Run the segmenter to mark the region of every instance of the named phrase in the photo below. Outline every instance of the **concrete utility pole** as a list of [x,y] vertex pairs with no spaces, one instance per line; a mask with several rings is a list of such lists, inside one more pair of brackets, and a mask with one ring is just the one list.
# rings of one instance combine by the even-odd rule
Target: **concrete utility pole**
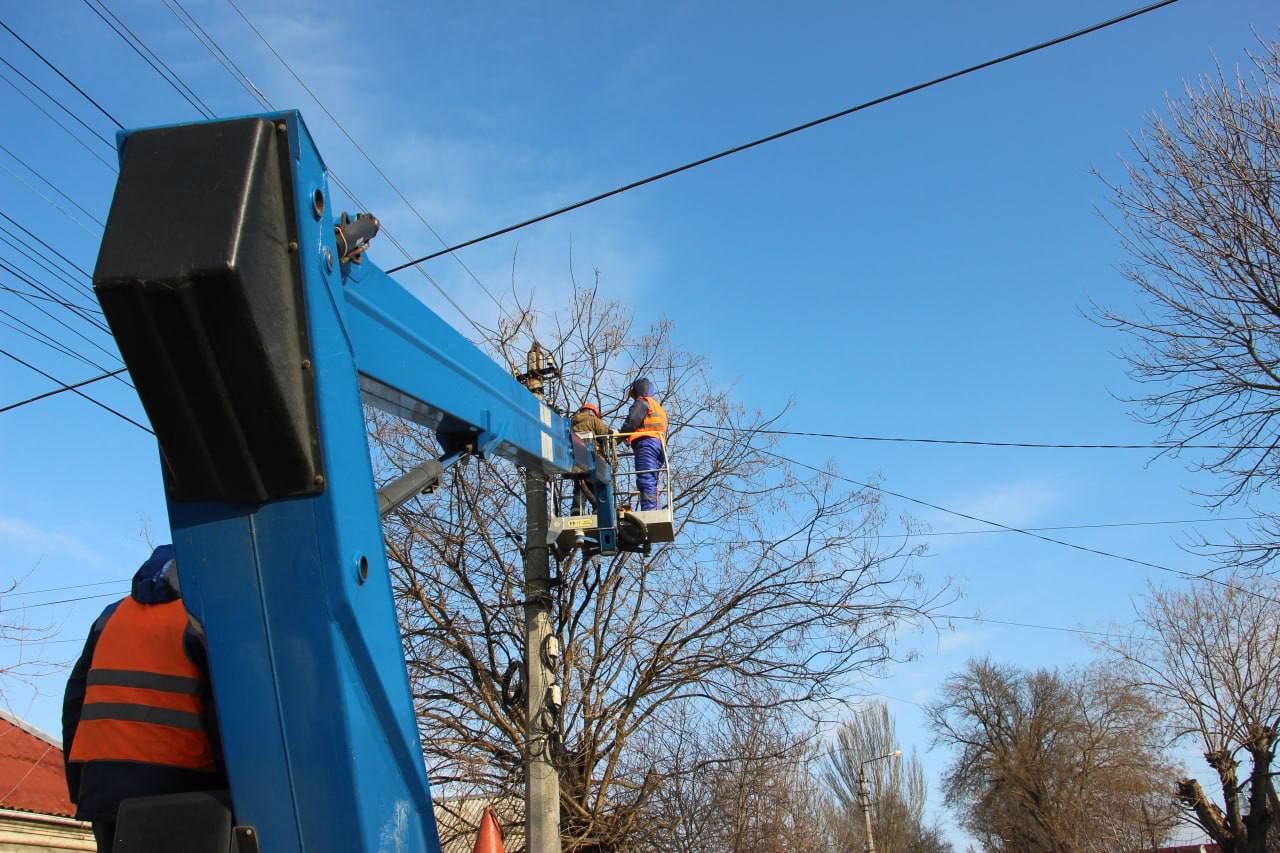
[[864,853],[875,853],[875,849],[870,812],[870,799],[864,771],[865,765],[859,769],[858,783],[860,803],[865,825],[865,836]]
[[861,807],[864,818],[866,837],[864,848],[864,853],[875,853],[876,849],[874,842],[870,810],[870,797],[865,775],[865,769],[868,764],[887,758],[901,758],[901,749],[896,751],[868,759],[860,763],[858,777],[858,790]]
[[[550,666],[559,653],[552,630],[550,566],[549,562],[547,477],[540,471],[526,469],[526,535],[524,549],[526,716],[526,848],[529,853],[557,853],[561,850],[559,819],[559,779],[551,759],[559,701],[556,677]],[[544,396],[543,379],[554,374],[554,368],[547,365],[541,348],[536,342],[528,353],[527,372],[518,378],[539,400]]]

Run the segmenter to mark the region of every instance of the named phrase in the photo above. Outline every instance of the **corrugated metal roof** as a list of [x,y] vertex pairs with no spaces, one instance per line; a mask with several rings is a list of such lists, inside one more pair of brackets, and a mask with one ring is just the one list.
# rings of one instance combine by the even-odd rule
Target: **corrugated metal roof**
[[0,710],[0,807],[17,810],[70,817],[74,816],[74,807],[69,800],[60,742],[14,716]]

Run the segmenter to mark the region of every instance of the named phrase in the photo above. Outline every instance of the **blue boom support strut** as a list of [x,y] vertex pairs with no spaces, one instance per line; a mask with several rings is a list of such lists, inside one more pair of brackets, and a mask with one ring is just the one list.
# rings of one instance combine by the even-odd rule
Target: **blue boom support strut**
[[237,824],[253,825],[264,851],[439,851],[439,845],[394,606],[361,401],[438,430],[441,442],[553,474],[585,473],[600,496],[601,550],[615,549],[610,471],[570,433],[569,424],[371,262],[345,263],[339,257],[324,165],[297,112],[120,133],[121,173],[94,279],[97,293],[157,434],[164,463],[169,513],[187,607],[205,626],[217,708]]

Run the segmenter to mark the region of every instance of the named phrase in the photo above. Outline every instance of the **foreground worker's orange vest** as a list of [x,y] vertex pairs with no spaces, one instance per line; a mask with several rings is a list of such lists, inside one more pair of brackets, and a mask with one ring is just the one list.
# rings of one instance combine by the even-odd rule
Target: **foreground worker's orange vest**
[[648,396],[644,396],[636,398],[645,402],[648,411],[640,428],[629,437],[629,442],[633,443],[639,438],[647,436],[664,440],[668,427],[667,415],[655,398]]
[[181,601],[146,606],[126,597],[108,619],[96,645],[87,678],[85,700],[69,758],[72,762],[127,761],[208,771],[215,771],[214,754],[204,721],[200,672],[183,651],[183,638],[189,617]]

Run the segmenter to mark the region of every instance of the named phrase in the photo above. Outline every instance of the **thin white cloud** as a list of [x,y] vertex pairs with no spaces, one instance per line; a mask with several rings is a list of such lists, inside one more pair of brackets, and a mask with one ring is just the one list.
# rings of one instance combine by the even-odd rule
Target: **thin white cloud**
[[962,499],[956,502],[961,510],[975,516],[1013,526],[1024,526],[1043,520],[1049,512],[1060,503],[1060,492],[1044,482],[1016,482],[999,486]]
[[950,630],[940,632],[938,639],[937,648],[940,653],[950,652],[954,650],[985,643],[991,636],[990,632],[979,630]]
[[[1042,523],[1064,504],[1066,497],[1061,489],[1049,483],[1040,481],[1019,481],[989,486],[977,491],[944,498],[940,503],[958,512],[1012,527],[1027,527]],[[943,533],[956,530],[982,530],[981,524],[943,513],[931,512],[923,516],[929,533]],[[987,537],[975,536],[942,536],[929,539],[930,553],[935,555],[941,552],[979,543]]]
[[0,542],[4,542],[18,549],[38,556],[59,555],[83,561],[98,563],[103,561],[101,556],[73,537],[64,533],[47,531],[20,518],[9,516],[0,516]]

